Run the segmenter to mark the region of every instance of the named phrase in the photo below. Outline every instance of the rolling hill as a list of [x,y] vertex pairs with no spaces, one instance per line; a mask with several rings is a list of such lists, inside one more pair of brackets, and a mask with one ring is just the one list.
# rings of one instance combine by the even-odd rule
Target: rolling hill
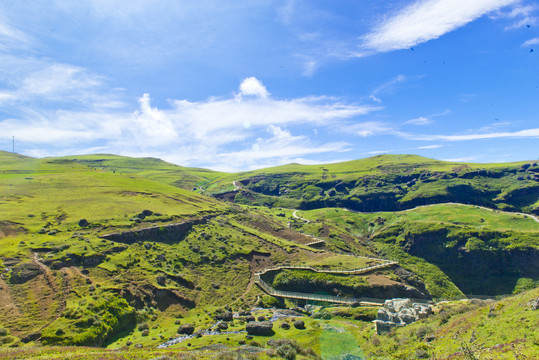
[[[539,223],[535,216],[539,199],[537,163],[485,164],[448,163],[414,156],[382,156],[343,163],[317,166],[290,165],[236,174],[176,166],[154,158],[131,158],[112,155],[89,155],[38,159],[0,151],[0,345],[18,350],[0,350],[4,358],[33,357],[41,352],[52,359],[68,351],[76,357],[83,351],[91,358],[111,358],[121,353],[87,348],[65,348],[56,346],[88,346],[122,350],[123,357],[152,358],[156,356],[210,358],[231,356],[249,341],[252,358],[267,358],[292,347],[300,358],[332,357],[329,343],[341,342],[341,353],[358,354],[358,344],[370,356],[386,356],[389,347],[373,344],[372,320],[377,308],[322,307],[330,315],[300,312],[289,313],[293,320],[303,319],[306,329],[280,327],[288,320],[271,307],[296,307],[301,301],[270,297],[255,284],[257,271],[275,268],[265,280],[277,289],[312,294],[377,298],[412,297],[435,300],[459,299],[471,294],[492,297],[515,294],[517,303],[535,296],[539,277]],[[449,356],[461,349],[437,339],[425,348],[423,338],[403,343],[403,353],[412,358],[421,347],[425,353]],[[274,320],[273,335],[248,337],[244,333],[249,314]],[[169,353],[155,348],[176,337],[184,324],[200,335],[170,346]],[[367,268],[390,259],[399,263],[351,275],[338,272]],[[236,315],[219,332],[211,333],[227,311]],[[519,352],[530,355],[535,349],[533,338],[518,345]],[[450,326],[452,319],[438,329],[436,316],[426,324],[434,333]],[[481,314],[481,307],[471,306],[460,313]],[[518,313],[521,318],[536,321],[536,312]],[[504,338],[507,344],[523,335],[515,333]]]

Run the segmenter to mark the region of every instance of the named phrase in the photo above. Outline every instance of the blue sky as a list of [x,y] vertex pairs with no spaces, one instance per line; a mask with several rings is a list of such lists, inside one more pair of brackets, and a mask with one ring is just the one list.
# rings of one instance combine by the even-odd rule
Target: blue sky
[[11,151],[11,136],[15,136],[16,152],[36,157],[99,153],[157,157],[180,165],[203,167],[226,171],[237,171],[296,162],[306,164],[342,161],[386,153],[410,153],[443,160],[475,162],[498,162],[539,159],[539,3],[529,0],[436,0],[402,1],[353,0],[181,1],[22,1],[0,0],[0,149]]

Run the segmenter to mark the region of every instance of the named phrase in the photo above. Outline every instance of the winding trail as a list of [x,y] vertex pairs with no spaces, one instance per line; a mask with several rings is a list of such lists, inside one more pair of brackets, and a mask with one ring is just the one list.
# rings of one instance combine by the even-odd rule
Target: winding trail
[[301,217],[297,215],[297,212],[300,210],[295,210],[292,215],[293,215],[293,217],[297,219],[302,220],[307,223],[310,223],[311,221],[307,219]]
[[[254,274],[254,281],[263,291],[272,296],[287,298],[320,301],[345,304],[359,303],[363,305],[367,305],[382,306],[386,299],[369,298],[365,297],[359,298],[354,298],[325,295],[305,293],[295,292],[276,290],[263,280],[261,278],[262,275],[270,271],[278,271],[284,269],[295,269],[308,270],[319,273],[338,274],[354,274],[354,275],[366,273],[375,270],[395,265],[399,265],[397,261],[393,261],[381,259],[368,258],[368,259],[382,261],[384,263],[359,269],[345,270],[322,270],[307,266],[282,266],[271,268],[267,268]],[[425,301],[420,299],[414,299],[416,302]]]

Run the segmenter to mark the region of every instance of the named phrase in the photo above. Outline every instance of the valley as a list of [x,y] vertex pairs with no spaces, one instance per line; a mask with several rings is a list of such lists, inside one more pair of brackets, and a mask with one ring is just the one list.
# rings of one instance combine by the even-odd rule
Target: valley
[[[74,358],[201,359],[265,358],[293,356],[299,359],[329,359],[348,354],[357,358],[459,358],[469,353],[480,358],[539,357],[539,310],[533,310],[533,301],[539,298],[539,167],[537,161],[500,164],[451,163],[407,155],[385,155],[343,163],[305,166],[296,164],[236,174],[176,166],[157,159],[96,155],[37,159],[0,151],[0,356],[7,359],[42,357],[59,360],[67,352]],[[384,336],[376,334],[372,322],[384,300],[404,297],[433,304],[434,314],[405,327],[399,327]],[[267,335],[247,333],[253,319],[273,325]]]

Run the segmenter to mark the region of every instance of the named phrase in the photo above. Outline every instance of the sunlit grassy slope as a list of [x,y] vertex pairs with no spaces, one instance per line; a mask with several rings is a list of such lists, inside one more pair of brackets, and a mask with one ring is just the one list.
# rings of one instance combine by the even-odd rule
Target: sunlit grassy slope
[[191,168],[175,165],[156,158],[135,158],[105,154],[97,154],[95,155],[88,155],[70,156],[56,159],[60,160],[62,159],[71,160],[77,163],[85,165],[89,167],[105,171],[117,172],[127,174],[135,173],[139,176],[148,178],[190,190],[196,187],[203,187],[210,181],[222,175],[221,173],[207,169],[197,168]]
[[133,217],[144,209],[165,215],[186,216],[221,210],[224,206],[217,201],[161,182],[148,179],[134,174],[134,170],[127,174],[118,172],[98,170],[75,162],[56,159],[35,159],[3,154],[0,161],[0,217],[14,222],[23,223],[31,230],[36,230],[52,220],[58,228],[68,227],[78,223],[80,219],[107,224],[124,222],[126,217]]
[[[334,197],[385,193],[403,182],[427,172],[399,198],[412,203],[414,198],[436,199],[435,195],[456,184],[458,191],[481,188],[492,197],[495,186],[500,203],[531,208],[534,200],[535,168],[530,163],[477,165],[448,163],[412,156],[383,156],[338,164],[315,166],[290,165],[240,174],[220,173],[202,169],[184,168],[151,158],[130,158],[112,155],[92,155],[38,159],[0,151],[0,339],[1,347],[18,346],[25,350],[0,352],[0,357],[21,358],[36,356],[60,358],[70,351],[80,357],[81,351],[62,348],[27,350],[30,345],[47,345],[88,345],[125,349],[121,352],[87,351],[88,358],[152,358],[163,355],[181,357],[178,352],[218,344],[234,347],[249,339],[265,346],[268,337],[245,338],[244,333],[197,338],[166,351],[154,351],[156,345],[177,334],[178,324],[192,323],[197,331],[215,325],[214,312],[229,304],[234,311],[278,303],[252,284],[254,271],[282,265],[307,265],[322,269],[353,269],[371,265],[374,261],[352,255],[397,259],[405,270],[393,266],[355,280],[363,286],[394,284],[420,288],[423,283],[434,298],[460,297],[464,293],[494,294],[515,293],[537,286],[538,223],[530,217],[512,213],[490,211],[473,206],[444,204],[396,212],[360,213],[333,208],[297,212],[310,223],[293,216],[293,210],[271,206],[237,206],[203,194],[233,189],[232,181],[271,175],[270,187],[277,186],[301,206],[304,194],[337,191]],[[363,321],[366,310],[372,317],[376,310],[349,309],[327,310],[336,318],[304,318],[307,330],[279,328],[286,319],[276,321],[274,339],[291,338],[327,357],[348,351],[352,356],[361,354],[356,345],[365,346],[363,353],[384,356],[391,350],[368,343],[373,336],[372,323]],[[244,199],[264,205],[264,201],[284,195],[267,195],[245,182]],[[103,238],[106,233],[134,233],[130,240]],[[195,358],[226,356],[214,350],[190,354]],[[476,169],[492,171],[494,183],[483,182],[483,172],[475,174]],[[168,234],[168,225],[188,224],[176,233]],[[321,249],[305,245],[318,238],[326,242]],[[421,345],[415,342],[406,348],[410,359]],[[441,352],[432,354],[446,354],[456,351],[440,341]],[[236,319],[229,329],[245,330],[245,324]],[[148,350],[128,350],[128,343],[142,344]],[[33,271],[25,280],[13,281],[15,275],[22,277],[24,271]],[[440,172],[457,175],[445,180]],[[152,211],[147,217],[140,216],[144,209]],[[507,336],[508,343],[520,334]],[[528,320],[529,313],[517,315]],[[374,203],[384,198],[373,196]],[[79,225],[84,218],[89,224]]]
[[397,212],[359,213],[337,209],[322,209],[298,212],[299,216],[311,220],[311,224],[304,226],[316,232],[317,224],[331,225],[335,232],[342,231],[351,234],[373,246],[390,258],[400,261],[401,265],[419,275],[424,279],[429,290],[435,297],[444,298],[458,296],[459,290],[469,294],[504,294],[516,291],[525,283],[533,285],[539,283],[539,223],[531,216],[492,211],[474,206],[455,204],[440,204]]
[[221,176],[209,184],[209,188],[220,188],[227,185],[235,179],[242,179],[260,175],[271,175],[275,174],[288,175],[296,175],[301,177],[305,180],[312,179],[327,180],[338,179],[342,180],[355,179],[362,176],[386,174],[390,173],[403,175],[409,173],[414,173],[420,171],[443,172],[449,172],[461,169],[498,169],[513,166],[519,166],[528,162],[524,161],[512,163],[467,163],[449,162],[432,159],[414,155],[379,155],[377,156],[344,162],[316,165],[289,164],[280,166],[244,172],[235,173]]
[[233,180],[242,189],[233,196],[229,194],[217,195],[239,203],[307,209],[330,207],[343,207],[363,211],[392,211],[412,208],[420,205],[451,202],[481,205],[506,210],[539,214],[539,167],[536,161],[490,164],[476,164],[445,162],[411,155],[382,155],[364,159],[341,163],[321,165],[300,165],[294,164],[242,173],[223,175],[210,182],[207,186],[207,190],[217,193],[234,189]]

